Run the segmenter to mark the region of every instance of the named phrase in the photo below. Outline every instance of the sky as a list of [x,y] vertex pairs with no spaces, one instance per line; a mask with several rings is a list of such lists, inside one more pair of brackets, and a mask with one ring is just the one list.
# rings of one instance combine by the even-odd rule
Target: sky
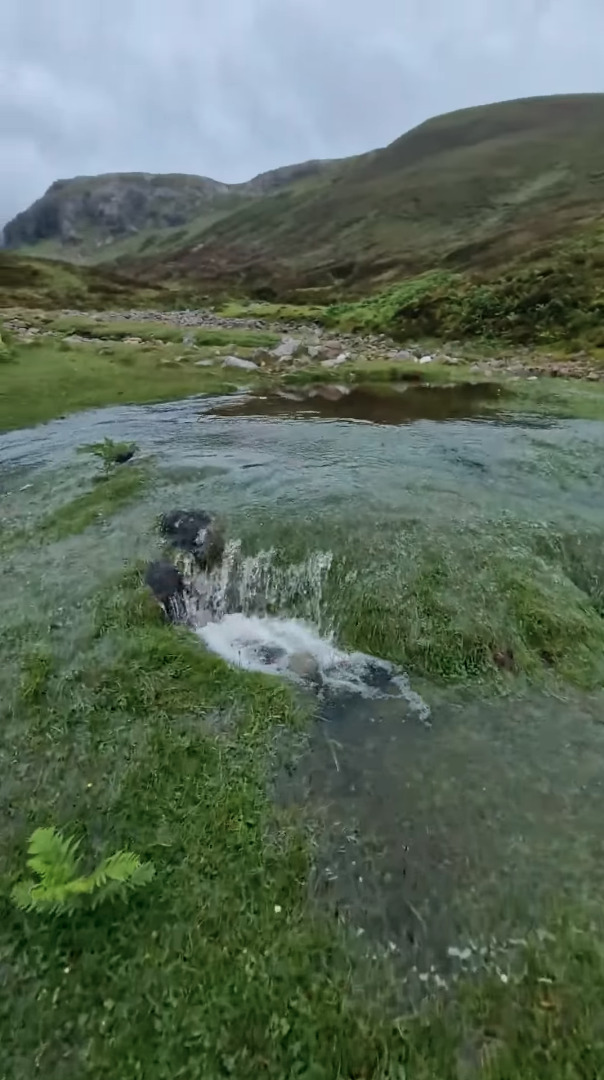
[[313,158],[346,156],[385,145],[430,116],[471,105],[537,94],[604,91],[604,0],[186,0],[0,0],[0,225],[27,206],[57,178],[117,171],[188,172],[236,183],[268,169]]

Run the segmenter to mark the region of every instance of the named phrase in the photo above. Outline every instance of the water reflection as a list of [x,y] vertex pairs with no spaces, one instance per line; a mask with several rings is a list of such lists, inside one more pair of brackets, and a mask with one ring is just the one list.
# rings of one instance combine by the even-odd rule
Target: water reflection
[[226,417],[312,418],[326,420],[346,420],[384,425],[402,425],[418,420],[441,421],[491,417],[493,402],[504,398],[502,387],[491,383],[436,386],[400,383],[381,387],[368,385],[355,386],[320,384],[301,389],[287,389],[261,395],[257,394],[221,403],[210,415]]

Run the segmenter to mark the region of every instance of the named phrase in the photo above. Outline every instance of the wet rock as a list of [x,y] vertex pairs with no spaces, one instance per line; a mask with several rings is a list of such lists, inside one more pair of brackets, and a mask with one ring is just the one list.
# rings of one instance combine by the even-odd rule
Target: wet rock
[[320,674],[319,664],[316,657],[311,652],[299,652],[292,655],[289,661],[289,670],[300,678],[314,680],[318,679]]
[[120,452],[115,455],[114,462],[119,465],[124,464],[132,460],[136,452],[136,447],[132,446]]
[[258,365],[254,361],[234,356],[226,356],[222,363],[222,367],[239,369],[244,370],[258,370]]
[[220,528],[214,518],[208,513],[198,510],[186,510],[176,509],[160,518],[160,531],[171,546],[191,556],[201,569],[209,569],[219,561],[224,551],[224,539]]
[[162,607],[170,621],[175,622],[182,621],[186,616],[186,608],[184,598],[184,582],[182,576],[176,567],[167,561],[157,560],[149,564],[145,573],[145,584],[149,587],[155,598]]

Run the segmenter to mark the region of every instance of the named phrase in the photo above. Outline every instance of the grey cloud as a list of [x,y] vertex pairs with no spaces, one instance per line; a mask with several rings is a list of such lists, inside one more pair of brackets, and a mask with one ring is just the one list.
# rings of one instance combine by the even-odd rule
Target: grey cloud
[[603,90],[601,56],[604,22],[601,0],[430,0],[278,0],[109,0],[54,0],[5,0],[0,12],[0,222],[35,199],[57,177],[117,170],[184,171],[236,182],[260,171],[311,157],[347,155],[383,145],[431,115],[467,105],[533,94]]

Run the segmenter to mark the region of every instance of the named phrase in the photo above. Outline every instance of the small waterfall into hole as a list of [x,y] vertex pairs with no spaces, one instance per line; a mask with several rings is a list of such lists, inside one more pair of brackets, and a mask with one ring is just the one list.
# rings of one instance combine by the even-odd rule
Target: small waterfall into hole
[[335,645],[336,629],[328,609],[325,586],[334,560],[331,552],[314,552],[303,562],[282,565],[274,548],[249,556],[243,555],[241,541],[231,541],[226,546],[221,562],[210,571],[201,572],[189,562],[183,569],[187,584],[186,597],[187,621],[208,648],[229,663],[246,670],[281,676],[314,690],[320,697],[328,699],[350,695],[372,698],[396,697],[404,699],[414,714],[421,720],[429,720],[430,711],[423,699],[412,690],[407,676],[387,661],[358,652],[346,652]]

